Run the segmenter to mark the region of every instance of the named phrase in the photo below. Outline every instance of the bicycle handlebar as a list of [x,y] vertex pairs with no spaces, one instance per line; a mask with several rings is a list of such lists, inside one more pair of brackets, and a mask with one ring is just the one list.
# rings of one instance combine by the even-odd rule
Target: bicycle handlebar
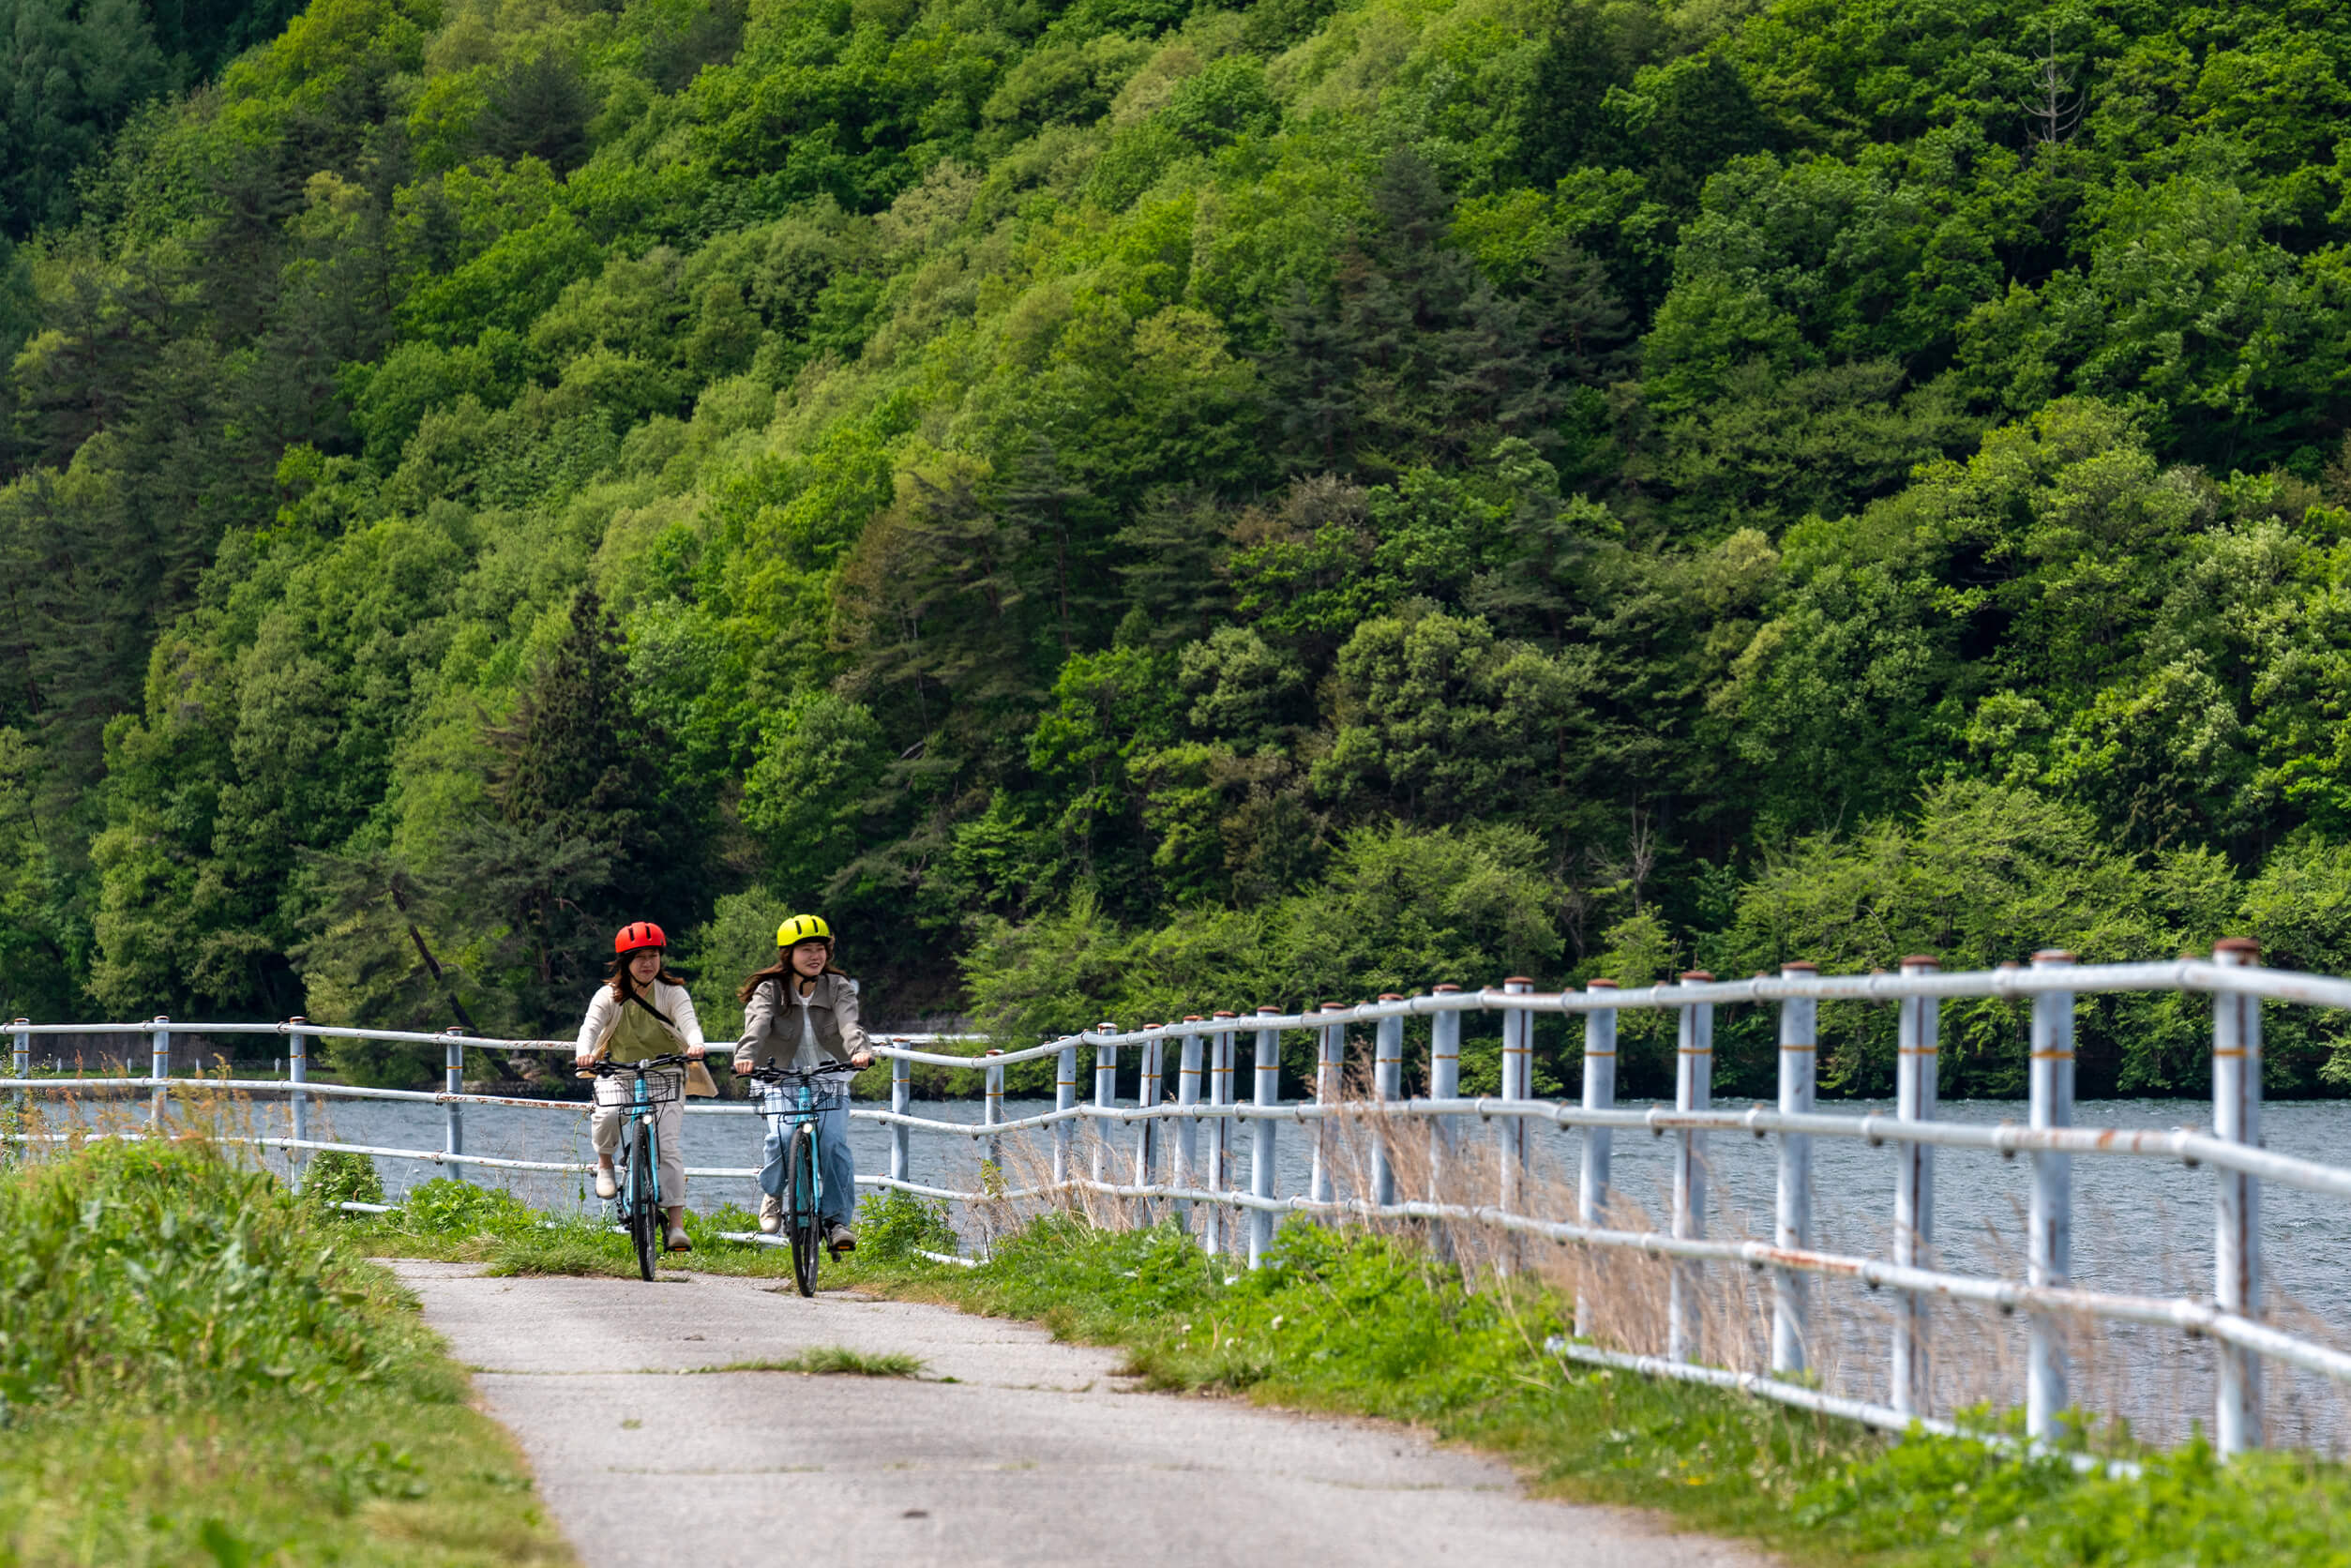
[[803,1083],[814,1084],[824,1078],[837,1073],[857,1071],[841,1063],[810,1069],[782,1068],[770,1065],[755,1066],[743,1076],[762,1083],[791,1085]]
[[610,1077],[626,1073],[640,1076],[649,1069],[684,1064],[693,1059],[682,1053],[673,1053],[648,1058],[635,1063],[618,1063],[606,1059],[594,1062],[587,1068],[576,1070],[576,1076],[582,1078]]

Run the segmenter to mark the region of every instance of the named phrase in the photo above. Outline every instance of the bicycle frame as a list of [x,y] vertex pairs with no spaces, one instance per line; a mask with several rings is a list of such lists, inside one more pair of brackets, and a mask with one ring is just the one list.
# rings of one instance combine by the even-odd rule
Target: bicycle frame
[[[647,1151],[653,1168],[645,1173],[648,1190],[656,1210],[662,1206],[663,1196],[659,1188],[659,1136],[654,1112],[655,1105],[648,1093],[646,1073],[640,1070],[633,1073],[632,1099],[625,1122],[641,1123],[645,1131]],[[625,1153],[630,1145],[625,1135],[621,1144]]]
[[[803,1078],[788,1085],[763,1082],[759,1090],[762,1102],[760,1113],[778,1140],[779,1152],[789,1141],[791,1129],[802,1125],[815,1126],[827,1107],[817,1102],[813,1080]],[[813,1188],[821,1213],[823,1196],[821,1163],[811,1172]],[[777,1105],[789,1095],[790,1103]]]

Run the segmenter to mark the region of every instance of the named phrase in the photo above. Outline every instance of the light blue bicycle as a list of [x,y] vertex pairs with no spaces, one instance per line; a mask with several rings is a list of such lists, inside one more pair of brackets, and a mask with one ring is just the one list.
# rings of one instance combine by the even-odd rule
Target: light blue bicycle
[[825,1112],[838,1108],[848,1098],[846,1086],[819,1073],[767,1067],[755,1067],[748,1075],[760,1087],[754,1091],[759,1109],[776,1135],[783,1153],[779,1189],[776,1193],[792,1255],[795,1285],[804,1297],[814,1296],[822,1247],[821,1205],[823,1191],[816,1146],[816,1122]]
[[680,1065],[688,1060],[682,1054],[666,1054],[632,1063],[596,1062],[578,1076],[597,1078],[633,1074],[633,1093],[620,1141],[622,1165],[614,1205],[614,1219],[632,1238],[643,1281],[653,1282],[662,1247],[662,1201],[658,1173],[659,1153],[655,1108],[674,1098],[683,1085],[673,1076],[649,1085],[647,1076],[653,1070]]

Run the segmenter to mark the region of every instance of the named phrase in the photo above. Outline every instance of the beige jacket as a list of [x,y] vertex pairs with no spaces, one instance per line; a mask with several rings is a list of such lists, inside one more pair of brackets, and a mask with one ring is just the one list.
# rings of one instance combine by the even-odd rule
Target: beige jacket
[[800,1063],[803,1006],[781,994],[789,980],[762,984],[746,1004],[743,1032],[733,1052],[737,1071],[766,1063],[806,1070],[836,1064],[846,1068],[853,1056],[870,1048],[860,1023],[858,995],[848,978],[828,972],[819,977],[804,1009],[817,1046],[817,1061]]
[[[664,1032],[675,1040],[674,1050],[691,1053],[705,1049],[705,1043],[691,1000],[685,988],[656,980],[646,999],[671,1020]],[[578,1036],[577,1054],[584,1058],[605,1054],[621,1025],[624,1004],[608,984],[598,987],[589,1005]]]

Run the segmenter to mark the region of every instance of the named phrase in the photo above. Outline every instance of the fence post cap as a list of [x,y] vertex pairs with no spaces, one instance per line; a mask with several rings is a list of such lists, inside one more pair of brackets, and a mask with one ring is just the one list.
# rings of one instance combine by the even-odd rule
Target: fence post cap
[[1258,1006],[1255,1011],[1260,1015],[1279,1016],[1280,1009],[1276,1006],[1268,1004]]
[[1995,966],[1996,971],[2012,971],[2020,969],[2022,966],[2014,960],[2004,960]]
[[29,1025],[31,1020],[27,1018],[23,1017],[18,1017],[11,1021],[15,1025]]
[[2239,937],[2222,938],[2214,943],[2213,950],[2216,957],[2225,954],[2238,957],[2248,964],[2257,959],[2261,949],[2260,942],[2254,939]]
[[1118,1027],[1115,1022],[1108,1021],[1101,1021],[1095,1027],[1098,1031],[1116,1032]]
[[1213,1018],[1228,1018],[1237,1016],[1230,1010],[1219,1010],[1213,1013]]
[[1901,967],[1906,970],[1919,967],[1935,968],[1939,967],[1939,958],[1932,955],[1911,955],[1904,957],[1901,961]]
[[2074,962],[2074,955],[2068,950],[2054,948],[2037,950],[2032,957],[2033,963],[2037,966],[2069,965]]
[[1612,978],[1601,977],[1588,981],[1586,988],[1587,991],[1605,988],[1610,989],[1620,988],[1620,982]]
[[1002,1054],[1001,1048],[989,1048],[983,1053],[987,1056],[999,1056]]
[[1530,977],[1519,975],[1508,976],[1503,983],[1507,986],[1514,986],[1531,987],[1534,981]]
[[1433,991],[1439,994],[1452,993],[1458,993],[1461,988],[1458,985],[1452,983],[1438,983],[1433,988]]
[[1382,1003],[1404,1000],[1407,998],[1401,993],[1379,993],[1377,1000]]
[[1782,964],[1782,974],[1808,973],[1816,975],[1819,972],[1819,966],[1816,962],[1809,960],[1792,960]]
[[1326,1002],[1319,1004],[1319,1010],[1328,1012],[1345,1010],[1349,1004],[1337,1002]]
[[1680,979],[1684,984],[1696,984],[1711,983],[1716,978],[1711,972],[1701,970],[1681,972]]

